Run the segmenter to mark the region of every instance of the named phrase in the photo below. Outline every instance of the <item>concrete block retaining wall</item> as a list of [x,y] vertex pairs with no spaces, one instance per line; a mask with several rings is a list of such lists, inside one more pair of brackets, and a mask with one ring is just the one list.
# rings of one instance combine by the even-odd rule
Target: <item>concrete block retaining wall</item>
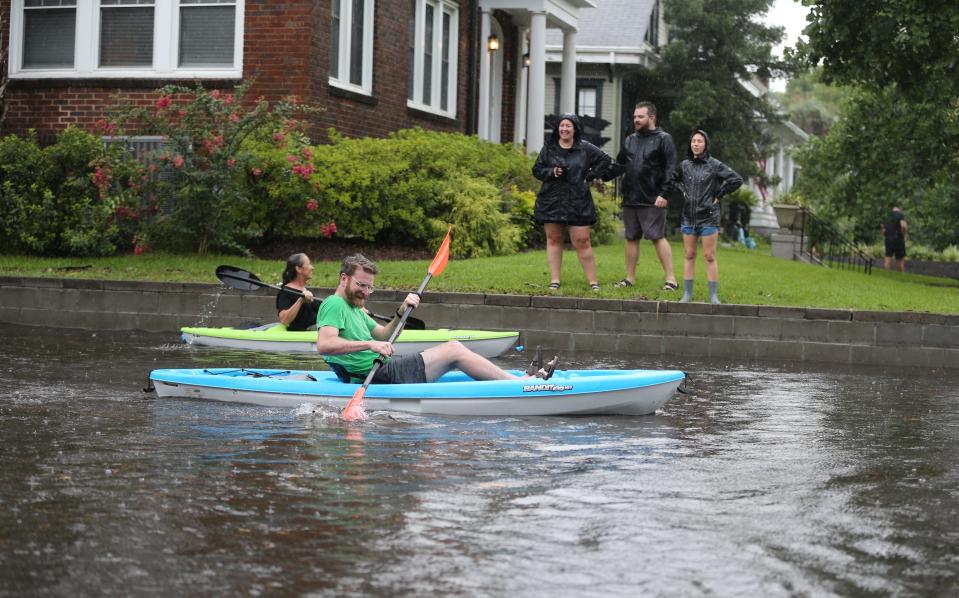
[[[907,272],[917,274],[940,277],[946,277],[955,279],[959,279],[959,263],[955,262],[946,262],[914,260],[907,257],[905,268]],[[879,267],[882,267],[882,259],[877,260]]]
[[[611,352],[636,355],[790,361],[959,368],[959,315],[737,305],[682,304],[666,302],[470,293],[427,293],[427,299],[415,314],[433,327],[520,330],[522,344],[543,346],[555,351]],[[168,333],[175,339],[181,326],[228,326],[256,320],[263,322],[276,321],[273,291],[242,293],[216,285],[7,277],[0,277],[0,322],[82,329],[127,330]],[[377,291],[369,307],[376,313],[392,314],[406,292]],[[316,290],[319,297],[333,290]]]

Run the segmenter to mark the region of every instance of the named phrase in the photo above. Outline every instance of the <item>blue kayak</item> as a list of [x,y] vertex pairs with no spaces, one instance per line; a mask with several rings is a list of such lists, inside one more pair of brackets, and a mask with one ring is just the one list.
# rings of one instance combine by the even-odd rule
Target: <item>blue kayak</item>
[[[435,382],[421,384],[369,385],[363,401],[367,410],[386,410],[428,414],[484,416],[601,415],[644,415],[653,413],[671,398],[685,379],[685,372],[673,370],[557,370],[548,381],[535,378],[501,381],[476,381],[457,371],[447,373]],[[293,407],[309,403],[326,405],[341,410],[361,385],[340,382],[330,371],[210,368],[206,369],[163,369],[151,371],[150,378],[159,397],[183,397],[277,407]]]

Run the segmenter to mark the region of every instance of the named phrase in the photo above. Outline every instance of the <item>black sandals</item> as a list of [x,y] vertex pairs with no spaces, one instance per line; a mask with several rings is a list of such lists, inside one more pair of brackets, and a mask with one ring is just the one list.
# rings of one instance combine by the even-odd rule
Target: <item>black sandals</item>
[[555,370],[558,363],[558,355],[553,357],[553,359],[546,363],[541,369],[536,372],[535,376],[544,380],[547,380],[551,378]]

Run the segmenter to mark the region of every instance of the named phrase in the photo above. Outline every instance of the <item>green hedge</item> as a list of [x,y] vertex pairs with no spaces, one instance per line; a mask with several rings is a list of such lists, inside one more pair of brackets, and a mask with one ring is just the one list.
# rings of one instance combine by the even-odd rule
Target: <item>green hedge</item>
[[[0,139],[0,211],[4,216],[0,223],[0,250],[8,252],[23,252],[41,255],[67,255],[88,256],[113,254],[125,241],[123,235],[133,229],[123,227],[116,211],[126,197],[123,193],[103,193],[98,185],[98,169],[102,167],[102,160],[110,151],[96,136],[75,128],[68,128],[60,134],[53,145],[41,149],[33,133],[23,138],[11,135]],[[119,156],[116,163],[124,162]]]
[[[384,138],[346,138],[331,130],[330,143],[305,149],[288,139],[280,147],[272,137],[258,136],[244,147],[256,157],[251,162],[257,170],[258,210],[250,219],[261,219],[268,213],[274,217],[271,228],[264,228],[265,236],[322,237],[329,231],[329,222],[335,222],[338,235],[394,244],[436,247],[450,223],[454,228],[453,254],[459,257],[502,255],[542,244],[543,232],[533,221],[533,207],[540,184],[530,173],[534,159],[513,146],[488,143],[473,136],[412,129],[395,132]],[[603,243],[613,237],[615,204],[611,198],[597,194],[600,218],[593,237]],[[309,161],[310,173],[304,177],[301,165]],[[297,173],[291,173],[292,165],[301,166]]]
[[[216,165],[198,169],[200,176],[222,166],[224,177],[210,192],[231,193],[212,208],[191,210],[188,203],[206,195],[184,185],[171,189],[183,177],[170,176],[188,168],[173,164],[172,149],[165,148],[144,166],[132,160],[120,143],[107,146],[95,135],[71,127],[61,134],[54,145],[40,149],[34,136],[0,138],[0,209],[6,216],[0,224],[0,250],[48,255],[105,255],[119,251],[156,249],[183,252],[211,249],[230,251],[279,238],[344,237],[401,245],[436,248],[448,225],[454,225],[453,255],[460,257],[503,255],[544,244],[543,228],[535,225],[532,211],[540,184],[530,173],[534,159],[511,145],[492,144],[471,136],[411,129],[399,131],[379,139],[350,139],[331,132],[329,144],[315,146],[291,128],[263,127],[248,134],[228,156],[218,147]],[[595,243],[607,242],[614,236],[616,205],[611,197],[594,191],[599,218],[593,234]],[[183,229],[197,228],[201,212],[216,218],[199,245]],[[205,95],[194,101],[211,101]]]

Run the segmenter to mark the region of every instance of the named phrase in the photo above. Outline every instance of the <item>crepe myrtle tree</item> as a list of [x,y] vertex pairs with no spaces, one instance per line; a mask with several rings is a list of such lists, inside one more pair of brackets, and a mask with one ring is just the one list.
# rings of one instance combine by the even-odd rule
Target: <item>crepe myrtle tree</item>
[[[247,216],[254,211],[249,204],[256,201],[252,181],[257,175],[257,161],[243,143],[253,135],[272,135],[289,145],[307,147],[309,142],[294,116],[316,110],[293,99],[286,99],[272,104],[261,98],[253,102],[243,101],[251,82],[246,82],[227,92],[217,89],[209,90],[198,84],[193,88],[170,84],[156,90],[153,105],[119,108],[99,125],[122,139],[128,131],[163,136],[163,146],[146,156],[142,185],[144,201],[150,204],[150,219],[143,219],[135,244],[143,250],[148,246],[163,246],[170,249],[191,250],[202,256],[211,250],[245,251],[244,243],[262,232]],[[297,178],[297,164],[291,162],[287,176]],[[315,212],[320,206],[308,205],[305,211]]]

